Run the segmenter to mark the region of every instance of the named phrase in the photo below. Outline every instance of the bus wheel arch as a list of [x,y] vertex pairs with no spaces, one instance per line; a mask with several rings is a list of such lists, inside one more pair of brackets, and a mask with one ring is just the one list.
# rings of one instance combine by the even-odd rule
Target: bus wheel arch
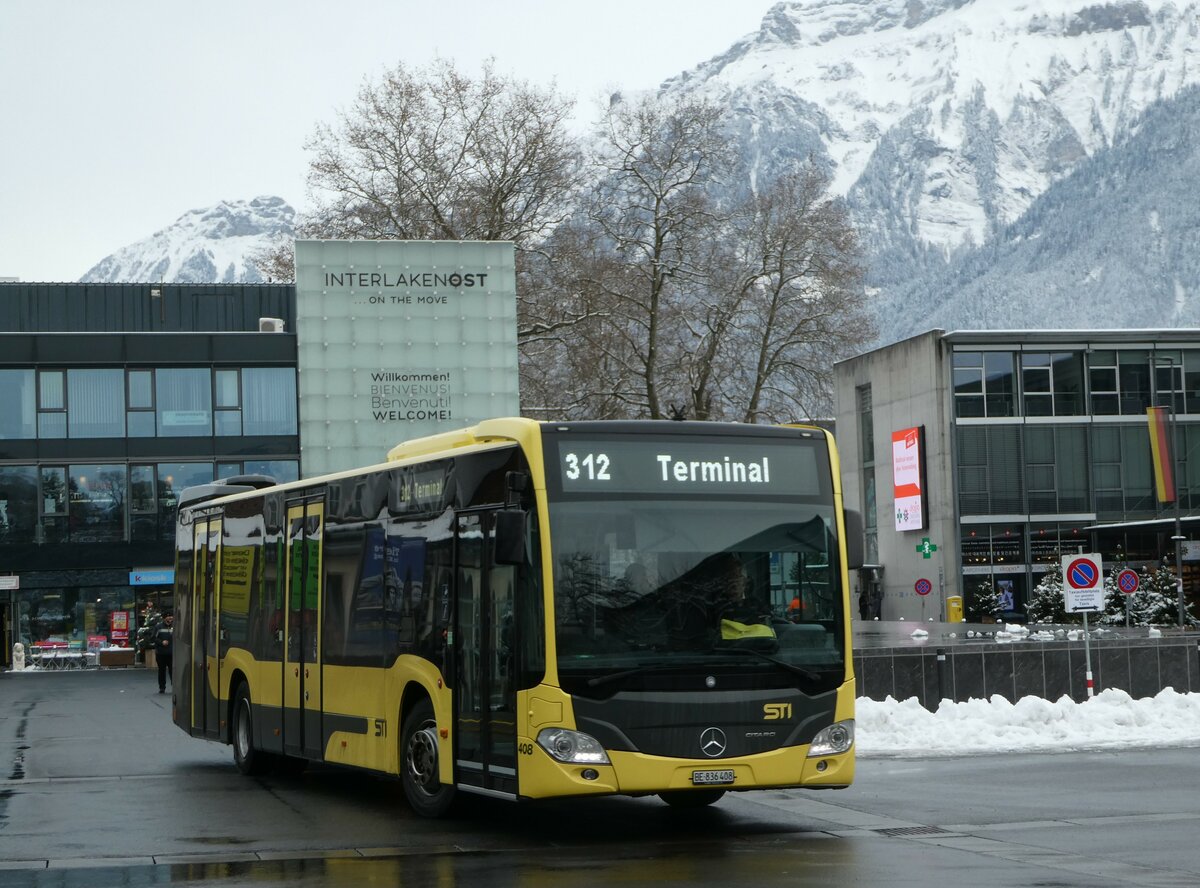
[[424,690],[418,686],[405,692],[402,708],[402,724],[399,754],[400,779],[407,800],[414,812],[426,817],[439,817],[449,813],[454,802],[456,793],[454,786],[440,783],[439,772],[437,724],[432,700]]
[[230,711],[230,735],[233,748],[235,764],[241,773],[248,776],[256,776],[266,772],[271,763],[269,755],[254,746],[253,713],[248,683],[243,679],[235,685]]
[[248,680],[243,672],[239,669],[235,669],[232,673],[226,686],[227,692],[225,699],[225,717],[223,722],[225,730],[224,742],[231,745],[234,741],[234,714],[237,694],[241,687],[245,687],[249,696],[249,687]]

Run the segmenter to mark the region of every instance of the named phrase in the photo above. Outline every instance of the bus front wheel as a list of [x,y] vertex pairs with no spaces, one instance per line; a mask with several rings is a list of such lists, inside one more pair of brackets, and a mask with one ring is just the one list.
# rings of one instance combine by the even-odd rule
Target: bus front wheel
[[666,803],[672,807],[697,809],[711,805],[721,799],[725,794],[725,790],[719,789],[705,789],[703,790],[687,790],[671,791],[659,793],[659,797]]
[[250,695],[246,683],[239,684],[234,700],[232,716],[232,741],[235,763],[240,772],[245,775],[254,776],[264,773],[269,765],[269,755],[256,749],[253,744],[253,719]]
[[402,733],[401,758],[401,781],[407,800],[415,812],[426,817],[440,817],[449,811],[454,800],[455,789],[440,782],[439,773],[437,725],[432,704],[428,699],[423,699],[415,705],[404,722]]

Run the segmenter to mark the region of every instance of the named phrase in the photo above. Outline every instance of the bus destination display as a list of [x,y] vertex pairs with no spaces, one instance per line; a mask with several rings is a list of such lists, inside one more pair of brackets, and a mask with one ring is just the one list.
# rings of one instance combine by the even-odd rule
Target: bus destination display
[[559,442],[559,474],[564,492],[660,493],[691,495],[753,494],[815,496],[821,489],[814,443],[788,440],[766,440],[751,443],[716,440],[708,442],[676,440],[585,440],[563,439]]

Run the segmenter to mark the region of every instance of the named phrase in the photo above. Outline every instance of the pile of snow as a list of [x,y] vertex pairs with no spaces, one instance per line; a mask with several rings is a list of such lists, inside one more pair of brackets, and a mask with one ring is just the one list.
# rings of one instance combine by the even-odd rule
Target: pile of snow
[[1082,704],[1065,696],[1056,701],[1030,696],[1013,703],[996,694],[990,700],[974,699],[964,702],[942,701],[935,713],[923,708],[915,697],[901,702],[889,697],[882,702],[860,697],[856,703],[856,744],[859,757],[926,757],[997,753],[1069,751],[1166,746],[1200,746],[1200,693],[1179,693],[1168,687],[1152,698],[1134,699],[1122,689],[1106,689]]

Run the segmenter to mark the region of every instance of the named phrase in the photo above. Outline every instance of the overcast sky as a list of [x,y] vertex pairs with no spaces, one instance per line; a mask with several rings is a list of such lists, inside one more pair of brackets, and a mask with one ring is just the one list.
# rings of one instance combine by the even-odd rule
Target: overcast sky
[[774,0],[610,0],[588,3],[557,0],[349,0],[208,0],[194,5],[158,0],[0,0],[0,275],[28,281],[74,281],[108,253],[153,234],[193,208],[272,193],[303,209],[307,156],[302,145],[318,123],[333,121],[335,109],[349,105],[361,83],[399,62],[422,64],[441,56],[475,72],[483,58],[494,57],[500,71],[540,84],[556,83],[590,113],[597,98],[615,88],[644,89],[720,53],[756,28]]

